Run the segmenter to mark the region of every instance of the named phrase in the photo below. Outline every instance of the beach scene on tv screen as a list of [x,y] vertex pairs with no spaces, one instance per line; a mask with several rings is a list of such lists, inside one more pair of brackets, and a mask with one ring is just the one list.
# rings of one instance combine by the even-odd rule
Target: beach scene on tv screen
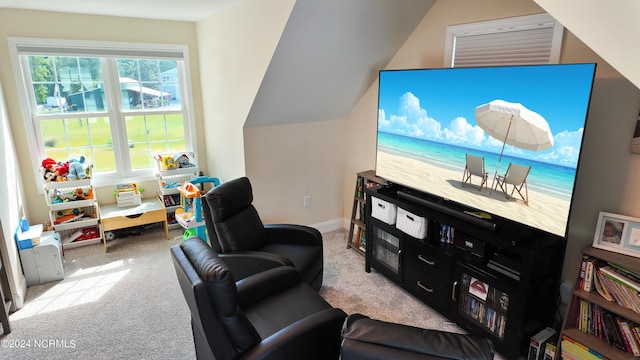
[[563,64],[557,65],[440,69],[392,70],[380,71],[376,173],[390,181],[432,194],[560,236],[565,236],[595,68],[595,64]]

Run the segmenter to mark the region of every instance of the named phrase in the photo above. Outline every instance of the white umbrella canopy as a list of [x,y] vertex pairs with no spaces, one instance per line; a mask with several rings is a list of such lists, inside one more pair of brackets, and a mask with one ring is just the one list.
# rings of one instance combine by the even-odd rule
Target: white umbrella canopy
[[503,155],[505,145],[510,145],[519,148],[534,151],[539,151],[553,147],[554,141],[553,136],[547,121],[542,116],[519,103],[513,103],[498,99],[482,105],[478,106],[475,111],[477,125],[485,131],[490,136],[503,142],[502,148],[492,183],[493,188]]
[[503,147],[500,157],[501,159],[505,144],[519,148],[534,151],[539,151],[553,147],[554,141],[551,131],[547,122],[542,116],[519,103],[513,103],[501,100],[494,100],[488,103],[478,106],[475,111],[477,124],[481,128],[490,136],[503,142]]

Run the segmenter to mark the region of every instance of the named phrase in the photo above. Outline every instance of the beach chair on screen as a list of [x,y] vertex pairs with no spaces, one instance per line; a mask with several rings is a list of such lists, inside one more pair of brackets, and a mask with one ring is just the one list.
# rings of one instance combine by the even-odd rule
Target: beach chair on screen
[[480,177],[481,181],[479,186],[478,191],[482,190],[483,184],[486,189],[487,185],[488,174],[485,170],[484,165],[484,158],[468,154],[466,154],[466,164],[463,175],[462,185],[464,188],[465,184],[472,185],[471,181],[471,177],[474,176]]
[[[507,198],[513,197],[513,193],[517,191],[520,196],[526,205],[528,205],[528,193],[527,182],[526,180],[531,168],[530,166],[526,166],[510,163],[505,174],[506,175],[497,175],[494,190],[497,191],[498,185]],[[508,188],[509,184],[513,187],[510,194],[508,194]]]

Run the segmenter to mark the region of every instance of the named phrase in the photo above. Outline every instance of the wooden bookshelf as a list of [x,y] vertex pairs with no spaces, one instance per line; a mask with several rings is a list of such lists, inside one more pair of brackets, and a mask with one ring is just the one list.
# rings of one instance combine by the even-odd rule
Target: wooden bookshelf
[[[636,324],[640,324],[640,314],[626,308],[613,301],[609,301],[604,298],[595,290],[591,292],[584,291],[580,287],[579,277],[574,286],[572,297],[567,309],[560,337],[558,341],[561,342],[564,335],[570,338],[609,359],[620,359],[625,360],[638,359],[633,353],[621,351],[613,345],[608,344],[606,340],[580,330],[577,324],[580,314],[580,303],[582,300],[595,305],[613,314]],[[634,257],[594,248],[589,247],[582,250],[583,255],[592,256],[602,261],[619,265],[632,271],[640,273],[640,259]],[[557,351],[556,358],[560,360],[562,352],[561,346],[557,346]]]
[[357,173],[357,177],[356,182],[353,201],[353,206],[351,216],[347,246],[347,248],[352,248],[356,250],[364,256],[366,252],[366,227],[364,214],[366,201],[365,198],[365,189],[373,186],[382,185],[386,183],[384,179],[377,177],[374,170],[369,170]]

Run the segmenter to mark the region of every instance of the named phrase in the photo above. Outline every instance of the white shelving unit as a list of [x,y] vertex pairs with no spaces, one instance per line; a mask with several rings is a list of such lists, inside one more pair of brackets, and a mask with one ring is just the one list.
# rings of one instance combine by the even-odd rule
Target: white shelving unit
[[175,211],[181,207],[180,198],[180,193],[177,189],[181,184],[198,176],[199,169],[195,160],[195,155],[191,152],[184,152],[189,158],[191,164],[195,166],[164,170],[162,162],[160,158],[156,156],[156,164],[157,166],[156,177],[158,181],[158,197],[165,207],[167,215],[167,220],[170,229],[180,228],[181,226],[177,221],[175,217]]
[[[53,229],[59,233],[64,249],[67,249],[101,243],[101,239],[99,206],[96,197],[95,189],[90,176],[82,180],[55,182],[49,182],[44,184],[44,191],[47,204],[49,208],[49,217]],[[76,235],[81,232],[86,233],[95,233],[96,237],[86,240],[78,240]],[[84,198],[72,195],[77,192],[78,193],[82,192]]]

